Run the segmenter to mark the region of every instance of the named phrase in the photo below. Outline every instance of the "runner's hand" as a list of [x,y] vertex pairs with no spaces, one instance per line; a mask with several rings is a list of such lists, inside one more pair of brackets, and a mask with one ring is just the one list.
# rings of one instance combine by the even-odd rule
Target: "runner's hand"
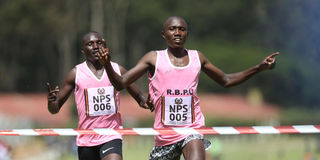
[[146,102],[141,101],[140,104],[139,104],[141,108],[148,109],[152,112],[154,111],[154,106],[150,98],[150,94],[149,94]]
[[98,56],[100,64],[104,65],[109,61],[110,61],[111,58],[109,53],[109,49],[106,44],[105,40],[103,38],[104,47],[100,47],[99,49],[99,53]]
[[49,82],[47,82],[46,85],[47,85],[48,93],[47,99],[48,101],[48,105],[52,105],[56,101],[58,92],[60,91],[58,86],[56,86],[54,90],[51,90],[51,86]]
[[276,64],[276,60],[275,56],[279,55],[281,53],[277,52],[275,53],[273,53],[265,58],[259,65],[259,71],[270,70],[274,68]]

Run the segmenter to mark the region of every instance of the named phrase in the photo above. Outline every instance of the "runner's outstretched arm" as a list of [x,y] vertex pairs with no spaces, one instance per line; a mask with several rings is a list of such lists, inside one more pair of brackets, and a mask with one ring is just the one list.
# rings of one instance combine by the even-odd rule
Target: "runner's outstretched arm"
[[240,72],[228,74],[225,73],[221,70],[215,66],[200,52],[199,51],[199,55],[202,67],[202,71],[204,71],[210,78],[214,80],[221,85],[227,88],[228,87],[234,86],[239,84],[245,81],[257,73],[261,72],[262,71],[273,69],[276,63],[275,55],[276,56],[280,54],[279,52],[273,53],[265,58],[261,63],[250,68],[246,70]]

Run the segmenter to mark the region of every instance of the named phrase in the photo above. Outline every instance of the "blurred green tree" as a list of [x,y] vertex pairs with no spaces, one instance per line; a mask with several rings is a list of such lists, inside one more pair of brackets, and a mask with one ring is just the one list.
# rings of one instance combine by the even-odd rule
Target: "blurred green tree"
[[[150,50],[164,49],[165,43],[162,39],[161,34],[162,24],[167,17],[175,15],[184,17],[189,25],[189,39],[185,47],[200,50],[217,66],[227,73],[235,72],[256,64],[271,52],[280,51],[279,62],[275,70],[261,74],[239,86],[229,89],[225,89],[217,85],[205,76],[201,75],[199,92],[224,92],[246,94],[251,87],[260,89],[265,100],[287,106],[298,105],[312,107],[319,106],[320,102],[316,92],[320,89],[318,84],[320,77],[319,71],[320,49],[319,43],[320,39],[320,25],[319,16],[320,2],[316,0],[305,1],[301,0],[263,0],[259,1],[251,0],[180,0],[173,1],[167,0],[158,1],[154,0],[147,1],[143,0],[128,1],[122,0],[106,0],[79,1],[73,0],[64,1],[18,0],[13,1],[4,0],[0,2],[0,52],[0,88],[1,92],[41,92],[45,91],[44,85],[46,81],[61,83],[62,79],[73,66],[81,60],[80,43],[81,36],[90,30],[95,30],[104,34],[113,56],[113,60],[118,62],[127,68],[131,68],[143,54]],[[144,81],[138,86],[146,86]]]

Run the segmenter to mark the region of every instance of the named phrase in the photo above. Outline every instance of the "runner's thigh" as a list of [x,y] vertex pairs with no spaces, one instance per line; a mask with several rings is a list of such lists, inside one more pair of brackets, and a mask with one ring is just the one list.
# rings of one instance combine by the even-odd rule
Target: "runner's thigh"
[[203,143],[204,142],[200,139],[195,139],[193,140],[192,140],[185,145],[182,151],[184,156],[185,160],[205,160],[205,151]]

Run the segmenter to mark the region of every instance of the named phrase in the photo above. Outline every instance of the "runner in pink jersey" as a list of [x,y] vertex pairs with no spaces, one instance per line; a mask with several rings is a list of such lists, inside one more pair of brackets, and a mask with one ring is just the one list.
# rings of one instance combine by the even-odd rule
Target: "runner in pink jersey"
[[[109,81],[107,76],[104,71],[100,79],[95,76],[88,66],[87,61],[77,65],[76,68],[76,74],[74,94],[78,113],[78,128],[81,129],[108,128],[112,128],[117,129],[122,128],[121,117],[120,118],[119,107],[120,103],[119,98],[119,92],[114,90],[114,88]],[[100,145],[101,143],[116,139],[122,139],[121,135],[82,135],[77,137],[77,146],[93,146]],[[112,62],[112,67],[116,70],[118,74],[121,74],[118,64]]]
[[[204,126],[204,119],[199,106],[199,101],[196,92],[200,70],[207,74],[213,80],[224,87],[234,86],[243,82],[259,72],[272,69],[275,65],[275,56],[279,54],[278,52],[268,56],[260,63],[246,70],[237,73],[227,74],[215,66],[199,51],[185,50],[184,45],[188,35],[187,24],[183,18],[174,16],[167,19],[163,26],[162,36],[166,41],[168,49],[164,51],[151,51],[144,55],[133,68],[121,76],[112,69],[110,61],[111,58],[107,48],[100,48],[99,60],[104,66],[110,80],[117,90],[121,90],[135,81],[147,72],[149,76],[149,93],[154,104],[156,113],[155,118],[154,127],[159,128],[182,127],[198,128]],[[179,159],[182,153],[185,160],[201,160],[205,159],[205,148],[206,142],[201,135],[193,135],[183,136],[177,135],[171,136],[155,136],[155,146],[150,154],[149,160],[174,160]]]
[[[86,61],[78,65],[70,71],[66,78],[60,91],[57,85],[54,90],[51,90],[51,86],[48,82],[48,110],[53,114],[57,114],[74,89],[75,98],[78,114],[78,129],[112,128],[117,129],[122,128],[121,116],[119,111],[120,107],[119,98],[119,92],[115,90],[106,74],[104,67],[99,63],[98,58],[99,47],[106,47],[102,37],[98,32],[90,32],[85,34],[82,40],[82,46],[81,51],[86,57]],[[81,135],[77,136],[78,156],[80,160],[103,160],[107,159],[112,160],[122,160],[122,135]],[[147,100],[143,94],[133,85],[129,85],[127,89],[141,107],[148,109]],[[127,71],[124,68],[115,63],[111,62],[111,66],[119,76]]]
[[[155,117],[154,128],[180,127],[187,128],[197,128],[204,127],[204,118],[199,105],[199,99],[197,96],[197,88],[201,67],[197,51],[193,50],[187,50],[189,62],[186,66],[174,66],[170,61],[167,50],[157,51],[156,71],[153,76],[149,75],[149,93],[155,106],[160,106],[155,108]],[[160,135],[155,137],[155,146],[164,146],[178,142],[186,138],[189,135]],[[180,78],[176,78],[178,74]]]

